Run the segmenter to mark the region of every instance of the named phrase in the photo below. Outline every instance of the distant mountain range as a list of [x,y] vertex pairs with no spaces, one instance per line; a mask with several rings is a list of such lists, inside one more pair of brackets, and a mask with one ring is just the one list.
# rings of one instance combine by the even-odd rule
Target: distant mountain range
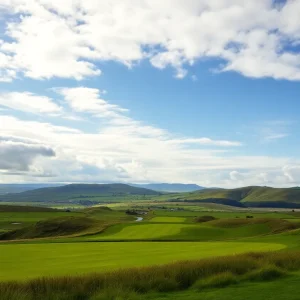
[[137,195],[144,196],[150,196],[148,195],[156,196],[162,193],[155,191],[149,189],[122,184],[71,184],[56,187],[47,187],[16,193],[11,193],[0,195],[0,201],[13,202],[61,202],[65,201],[82,202],[86,202],[92,200],[96,200],[96,198],[102,197],[102,199],[97,199],[100,203],[105,197],[106,201],[110,198],[114,197],[137,196]]
[[[170,202],[206,202],[223,204],[242,207],[271,207],[300,208],[300,187],[288,188],[277,188],[253,186],[234,189],[202,189],[197,185],[171,184],[159,184],[137,185],[133,186],[125,184],[70,184],[62,186],[41,188],[17,193],[12,193],[0,195],[0,202],[63,202],[82,203],[80,204],[90,205],[101,202],[105,203],[110,202],[114,202],[138,200],[141,201],[150,199],[159,201]],[[198,189],[194,191],[175,193],[173,192],[184,189],[188,190],[192,188]],[[153,188],[145,188],[145,186]],[[167,193],[168,191],[173,193]]]
[[[194,184],[171,183],[171,184],[167,183],[145,184],[131,184],[127,184],[134,187],[139,187],[143,188],[150,189],[157,191],[172,192],[190,192],[199,190],[204,189],[204,187]],[[0,184],[0,195],[11,193],[18,193],[31,190],[43,188],[62,186],[66,184],[54,183],[45,183],[37,184],[31,183],[33,184]]]
[[166,192],[191,192],[199,190],[205,189],[205,187],[200,186],[196,184],[192,184],[172,183],[153,183],[151,184],[129,184],[132,185],[130,186],[141,187],[157,191]]

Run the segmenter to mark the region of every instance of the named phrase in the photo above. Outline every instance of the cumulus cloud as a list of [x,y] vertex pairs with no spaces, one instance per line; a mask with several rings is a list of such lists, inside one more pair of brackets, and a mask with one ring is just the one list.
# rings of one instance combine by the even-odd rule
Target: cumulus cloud
[[104,93],[99,90],[94,88],[80,87],[76,87],[74,88],[64,88],[56,89],[57,92],[64,96],[65,100],[72,109],[77,112],[83,112],[92,114],[101,117],[117,117],[119,113],[123,113],[129,111],[116,105],[111,104],[99,97]]
[[53,149],[49,147],[43,145],[35,144],[27,144],[23,142],[19,142],[8,140],[2,139],[0,142],[0,170],[9,171],[29,171],[30,167],[34,162],[36,158],[40,156],[49,157],[54,157],[55,153]]
[[0,43],[0,80],[7,81],[23,76],[38,79],[45,79],[55,77],[82,79],[91,76],[100,75],[101,71],[97,62],[116,61],[131,67],[140,61],[146,59],[156,68],[163,69],[169,66],[173,67],[177,78],[185,77],[189,69],[198,59],[209,58],[219,58],[223,63],[218,67],[219,71],[234,71],[250,77],[270,77],[278,79],[300,80],[300,54],[292,48],[299,43],[300,37],[299,0],[293,0],[277,5],[272,0],[256,0],[250,1],[242,0],[175,0],[155,1],[151,0],[121,1],[112,0],[102,1],[87,0],[83,1],[59,0],[1,0],[2,12],[6,28],[2,34],[4,38]]
[[55,114],[61,112],[62,108],[58,105],[51,99],[49,97],[37,95],[29,92],[7,92],[5,93],[0,93],[0,105],[8,108],[21,111],[33,113],[38,113]]

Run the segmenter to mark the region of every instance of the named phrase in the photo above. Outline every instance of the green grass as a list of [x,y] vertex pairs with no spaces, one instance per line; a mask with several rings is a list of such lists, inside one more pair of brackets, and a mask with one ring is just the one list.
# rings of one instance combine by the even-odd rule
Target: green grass
[[186,218],[182,217],[155,217],[150,220],[151,222],[162,223],[184,223],[186,220]]
[[148,295],[142,295],[134,299],[145,300],[216,300],[214,299],[223,300],[263,300],[269,299],[276,300],[299,300],[299,296],[298,292],[299,288],[300,275],[297,274],[283,278],[279,280],[268,282],[248,282],[223,288],[218,288],[200,291],[191,290],[182,292],[164,293]]
[[[68,212],[58,211],[55,211],[51,212],[0,212],[0,229],[5,230],[12,230],[29,226],[43,220],[59,217],[76,216],[82,216],[85,214],[78,212]],[[17,224],[12,224],[14,223],[19,223]]]
[[[40,278],[26,282],[6,282],[0,283],[1,300],[32,300],[36,299],[57,300],[72,300],[76,299],[93,300],[114,300],[119,299],[123,300],[152,299],[188,299],[192,300],[201,299],[258,299],[270,299],[270,290],[277,294],[275,299],[290,299],[289,296],[297,293],[300,278],[299,274],[300,266],[300,252],[269,252],[267,253],[252,253],[194,261],[185,261],[159,266],[146,267],[115,271],[108,273],[96,273],[88,275]],[[284,294],[285,298],[278,298],[281,289],[285,290]]]
[[239,218],[244,219],[249,215],[255,218],[259,218],[290,219],[300,219],[300,214],[296,213],[281,211],[276,212],[260,211],[222,211],[213,211],[215,210],[207,211],[193,211],[189,210],[187,205],[187,209],[182,211],[178,211],[158,210],[154,211],[154,216],[159,216],[182,217],[197,217],[210,215],[218,219]]
[[1,267],[0,280],[27,279],[42,276],[51,276],[77,274],[96,272],[102,272],[121,268],[151,265],[167,263],[177,260],[196,259],[234,254],[250,251],[266,251],[283,249],[285,246],[281,244],[264,243],[230,242],[157,242],[101,243],[91,243],[58,243],[20,244],[0,244],[0,263]]
[[[146,222],[131,224],[120,224],[109,227],[102,233],[84,237],[84,240],[99,241],[115,240],[118,241],[141,240],[166,240],[178,241],[182,240],[191,241],[208,241],[219,240],[236,239],[256,236],[260,236],[276,232],[276,228],[280,232],[285,230],[292,229],[297,227],[297,223],[291,223],[287,221],[268,219],[271,221],[260,219],[249,221],[245,219],[225,219],[202,223],[195,224],[183,223],[167,223],[168,216],[163,218],[166,223],[146,223]],[[234,223],[236,225],[232,225],[230,222]]]
[[[21,229],[34,226],[38,222],[44,221],[55,218],[55,219],[73,217],[82,218],[86,217],[96,219],[106,223],[114,223],[131,221],[135,219],[134,217],[126,215],[122,210],[121,212],[108,209],[104,207],[94,208],[89,208],[79,211],[72,211],[68,212],[59,210],[53,210],[45,208],[28,207],[26,206],[24,207],[20,206],[15,209],[18,211],[1,211],[1,205],[0,207],[0,230],[5,231]],[[42,211],[37,211],[40,209]],[[50,211],[43,211],[48,210]]]
[[103,234],[92,236],[88,238],[91,240],[138,240],[153,239],[157,239],[169,236],[176,236],[180,233],[182,229],[187,228],[194,225],[182,224],[151,224],[135,224],[127,226],[121,225],[117,225],[107,229]]
[[46,220],[40,221],[35,224],[28,227],[23,228],[7,232],[4,234],[0,234],[0,240],[6,240],[29,239],[38,238],[53,237],[57,237],[75,235],[79,235],[91,233],[96,233],[102,230],[106,227],[107,223],[98,220],[94,218],[68,216],[64,217],[53,218]]

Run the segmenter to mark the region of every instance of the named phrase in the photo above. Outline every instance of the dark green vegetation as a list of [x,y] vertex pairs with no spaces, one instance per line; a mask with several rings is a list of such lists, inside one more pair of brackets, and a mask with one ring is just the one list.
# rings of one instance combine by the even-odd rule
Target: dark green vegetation
[[89,208],[77,211],[60,210],[42,207],[14,206],[0,205],[0,240],[7,239],[36,238],[41,237],[67,235],[99,232],[108,226],[116,223],[130,221],[134,220],[135,218],[127,215],[122,212],[114,211],[108,208],[103,207],[95,208]]
[[[206,299],[216,299],[207,297],[207,293],[218,292],[217,288],[226,293],[226,288],[232,286],[237,287],[242,283],[242,288],[251,285],[258,285],[258,289],[270,281],[283,279],[288,286],[288,279],[292,278],[292,285],[297,288],[294,280],[295,276],[299,279],[299,275],[290,275],[300,270],[300,252],[277,252],[273,253],[254,253],[203,260],[179,262],[162,266],[130,269],[111,273],[69,277],[41,278],[22,283],[18,282],[8,282],[0,283],[1,300],[61,299],[65,300],[78,299],[133,299],[166,299],[199,299],[200,294]],[[173,293],[187,290],[191,298],[185,298],[180,294]]]
[[212,202],[241,207],[280,207],[285,208],[300,207],[300,187],[290,188],[282,188],[260,187],[243,187],[245,188],[231,189],[209,189],[188,193],[168,195],[161,197],[161,199],[167,199],[170,201],[174,201],[178,202],[182,201],[191,202]]
[[100,231],[103,227],[103,223],[95,219],[86,217],[69,216],[67,217],[61,217],[40,221],[33,225],[29,227],[18,229],[0,234],[0,240],[7,240],[24,239],[39,238],[48,237],[55,236],[53,237],[62,236],[76,234],[80,234]]

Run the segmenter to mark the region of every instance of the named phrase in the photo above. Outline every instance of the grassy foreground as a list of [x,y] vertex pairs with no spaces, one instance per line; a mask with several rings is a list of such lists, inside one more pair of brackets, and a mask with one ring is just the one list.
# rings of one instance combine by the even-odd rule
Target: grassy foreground
[[188,260],[242,253],[250,251],[267,251],[283,249],[285,245],[277,243],[239,242],[122,242],[124,243],[112,242],[100,243],[94,242],[88,242],[84,243],[40,243],[24,244],[6,243],[0,244],[0,262],[1,268],[0,277],[0,281],[11,280],[24,280],[44,276],[52,276],[73,275],[94,272],[103,272],[117,269],[162,264],[180,260]]
[[[77,299],[86,300],[133,299],[147,299],[149,294],[150,299],[200,299],[192,296],[196,292],[200,293],[215,288],[220,288],[247,282],[259,283],[286,277],[292,272],[300,270],[300,252],[287,252],[253,253],[195,261],[187,261],[161,266],[123,270],[104,274],[96,274],[74,277],[41,278],[25,282],[0,282],[0,290],[1,300],[20,300],[47,299],[66,300]],[[192,297],[180,298],[180,292],[174,298],[170,297],[160,298],[159,294],[151,296],[154,292],[165,293],[175,292],[189,290]],[[207,297],[205,299],[217,299]]]

